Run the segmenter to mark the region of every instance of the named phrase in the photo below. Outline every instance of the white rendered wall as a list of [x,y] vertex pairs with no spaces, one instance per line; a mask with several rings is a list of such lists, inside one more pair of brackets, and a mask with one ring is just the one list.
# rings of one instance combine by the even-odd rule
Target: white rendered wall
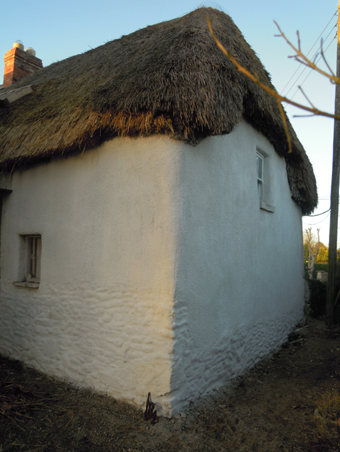
[[[302,314],[303,292],[301,211],[291,199],[284,159],[280,158],[266,139],[243,121],[231,135],[208,138],[195,147],[161,137],[133,139],[115,139],[98,149],[73,157],[53,161],[13,175],[13,192],[4,199],[2,217],[2,281],[0,307],[0,352],[26,362],[48,373],[141,405],[149,392],[164,415],[181,410],[191,401],[239,374],[281,343]],[[41,283],[39,290],[19,288],[12,284],[18,279],[20,234],[38,233],[42,235]],[[256,145],[266,156],[265,193],[267,202],[276,208],[275,214],[260,210],[256,184]]]
[[[176,412],[192,400],[238,375],[281,344],[294,326],[301,319],[304,298],[301,213],[300,208],[292,201],[287,178],[285,160],[279,157],[269,142],[245,122],[241,122],[232,134],[221,137],[210,137],[194,148],[184,145],[180,175],[180,195],[181,203],[174,316],[175,347],[171,389],[175,398],[173,406]],[[256,154],[257,147],[265,156],[264,190],[266,203],[275,206],[275,213],[260,210],[257,189]]]
[[[0,352],[25,362],[45,372],[86,387],[91,387],[140,405],[144,403],[150,390],[154,401],[161,405],[165,414],[171,412],[169,399],[173,341],[172,322],[173,316],[175,229],[178,223],[174,197],[178,181],[178,153],[170,141],[157,138],[139,139],[121,139],[117,138],[98,149],[13,174],[12,193],[4,199],[2,215],[2,284],[0,308]],[[20,234],[40,233],[42,237],[41,280],[39,289],[20,288],[12,284],[18,279],[20,260]]]

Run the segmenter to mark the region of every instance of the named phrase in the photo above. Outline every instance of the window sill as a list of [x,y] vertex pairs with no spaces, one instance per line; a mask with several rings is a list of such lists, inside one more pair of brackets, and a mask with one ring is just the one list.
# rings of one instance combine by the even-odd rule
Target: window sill
[[40,282],[24,281],[16,281],[12,283],[17,287],[29,288],[34,289],[38,289],[40,285]]
[[265,203],[265,202],[260,201],[260,209],[263,210],[273,213],[275,212],[275,206],[270,205]]

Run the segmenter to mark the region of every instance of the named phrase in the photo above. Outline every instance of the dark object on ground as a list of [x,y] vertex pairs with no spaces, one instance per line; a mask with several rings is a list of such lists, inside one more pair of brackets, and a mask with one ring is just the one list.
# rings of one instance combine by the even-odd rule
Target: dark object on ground
[[315,318],[318,318],[325,315],[326,309],[326,302],[327,284],[318,280],[308,280],[309,287],[310,291],[310,315]]
[[146,404],[146,408],[144,414],[144,420],[151,420],[151,424],[155,424],[157,420],[157,410],[155,410],[155,405],[152,401],[151,398],[151,394],[149,391]]

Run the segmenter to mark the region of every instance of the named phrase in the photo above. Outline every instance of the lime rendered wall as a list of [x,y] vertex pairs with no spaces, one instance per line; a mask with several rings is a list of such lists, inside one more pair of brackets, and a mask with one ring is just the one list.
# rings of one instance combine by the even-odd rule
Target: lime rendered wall
[[[243,372],[264,356],[281,345],[291,330],[302,317],[304,298],[301,210],[293,201],[288,184],[285,160],[276,153],[268,141],[243,120],[230,135],[210,137],[194,148],[184,144],[179,176],[180,196],[180,211],[175,298],[174,303],[174,359],[171,383],[171,389],[175,399],[173,406],[175,410],[180,410],[190,401],[210,391]],[[275,213],[260,209],[257,187],[256,150],[265,155],[264,202],[275,208]]]
[[[45,372],[84,387],[90,387],[142,406],[149,391],[161,414],[170,415],[182,410],[192,401],[238,375],[281,344],[302,315],[303,301],[303,279],[301,210],[292,200],[287,179],[285,160],[277,155],[268,141],[245,122],[241,122],[230,135],[207,138],[196,147],[162,137],[137,138],[117,138],[92,151],[13,173],[12,192],[3,199],[1,251],[0,352],[23,361]],[[20,273],[20,234],[42,234],[41,281],[39,289],[20,288],[13,285]],[[265,203],[275,208],[274,212],[261,209],[257,191],[256,150],[265,156],[264,192]]]
[[[85,387],[91,387],[140,405],[145,402],[149,391],[167,414],[170,409],[169,394],[172,362],[175,229],[178,223],[173,194],[177,191],[178,157],[171,142],[157,138],[142,139],[116,139],[82,155],[61,159],[13,174],[12,193],[4,199],[2,215],[2,282],[0,308],[0,352],[23,361],[45,372]],[[41,280],[39,290],[13,286],[13,282],[18,279],[20,263],[20,234],[40,233],[42,237]]]

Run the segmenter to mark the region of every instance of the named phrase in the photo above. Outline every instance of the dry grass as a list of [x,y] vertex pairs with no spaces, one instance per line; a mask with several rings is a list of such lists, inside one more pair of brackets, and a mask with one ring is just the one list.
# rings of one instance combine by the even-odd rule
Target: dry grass
[[[0,390],[0,410],[7,415],[0,419],[0,451],[43,452],[127,452],[129,448],[133,452],[210,452],[214,451],[263,452],[339,452],[339,441],[334,430],[340,391],[339,331],[330,338],[324,323],[310,318],[310,325],[298,330],[299,342],[294,335],[275,355],[265,359],[236,381],[233,387],[227,386],[205,398],[177,418],[169,419],[161,417],[155,424],[144,420],[143,412],[107,396],[69,386],[65,382],[53,379],[17,362],[0,356],[0,379],[3,383]],[[332,433],[331,440],[321,437],[315,422],[315,394],[320,394],[317,400],[321,416],[330,415]],[[7,409],[3,410],[3,401],[7,402]]]
[[26,420],[31,418],[30,414],[35,410],[41,409],[46,407],[42,395],[32,389],[19,384],[16,384],[6,380],[0,382],[0,416],[1,420],[8,419],[14,423],[21,429]]
[[340,396],[338,391],[333,391],[335,392],[330,392],[320,395],[317,401],[317,408],[315,412],[315,420],[317,429],[321,438],[330,441],[339,441],[340,437],[339,433],[340,429]]

